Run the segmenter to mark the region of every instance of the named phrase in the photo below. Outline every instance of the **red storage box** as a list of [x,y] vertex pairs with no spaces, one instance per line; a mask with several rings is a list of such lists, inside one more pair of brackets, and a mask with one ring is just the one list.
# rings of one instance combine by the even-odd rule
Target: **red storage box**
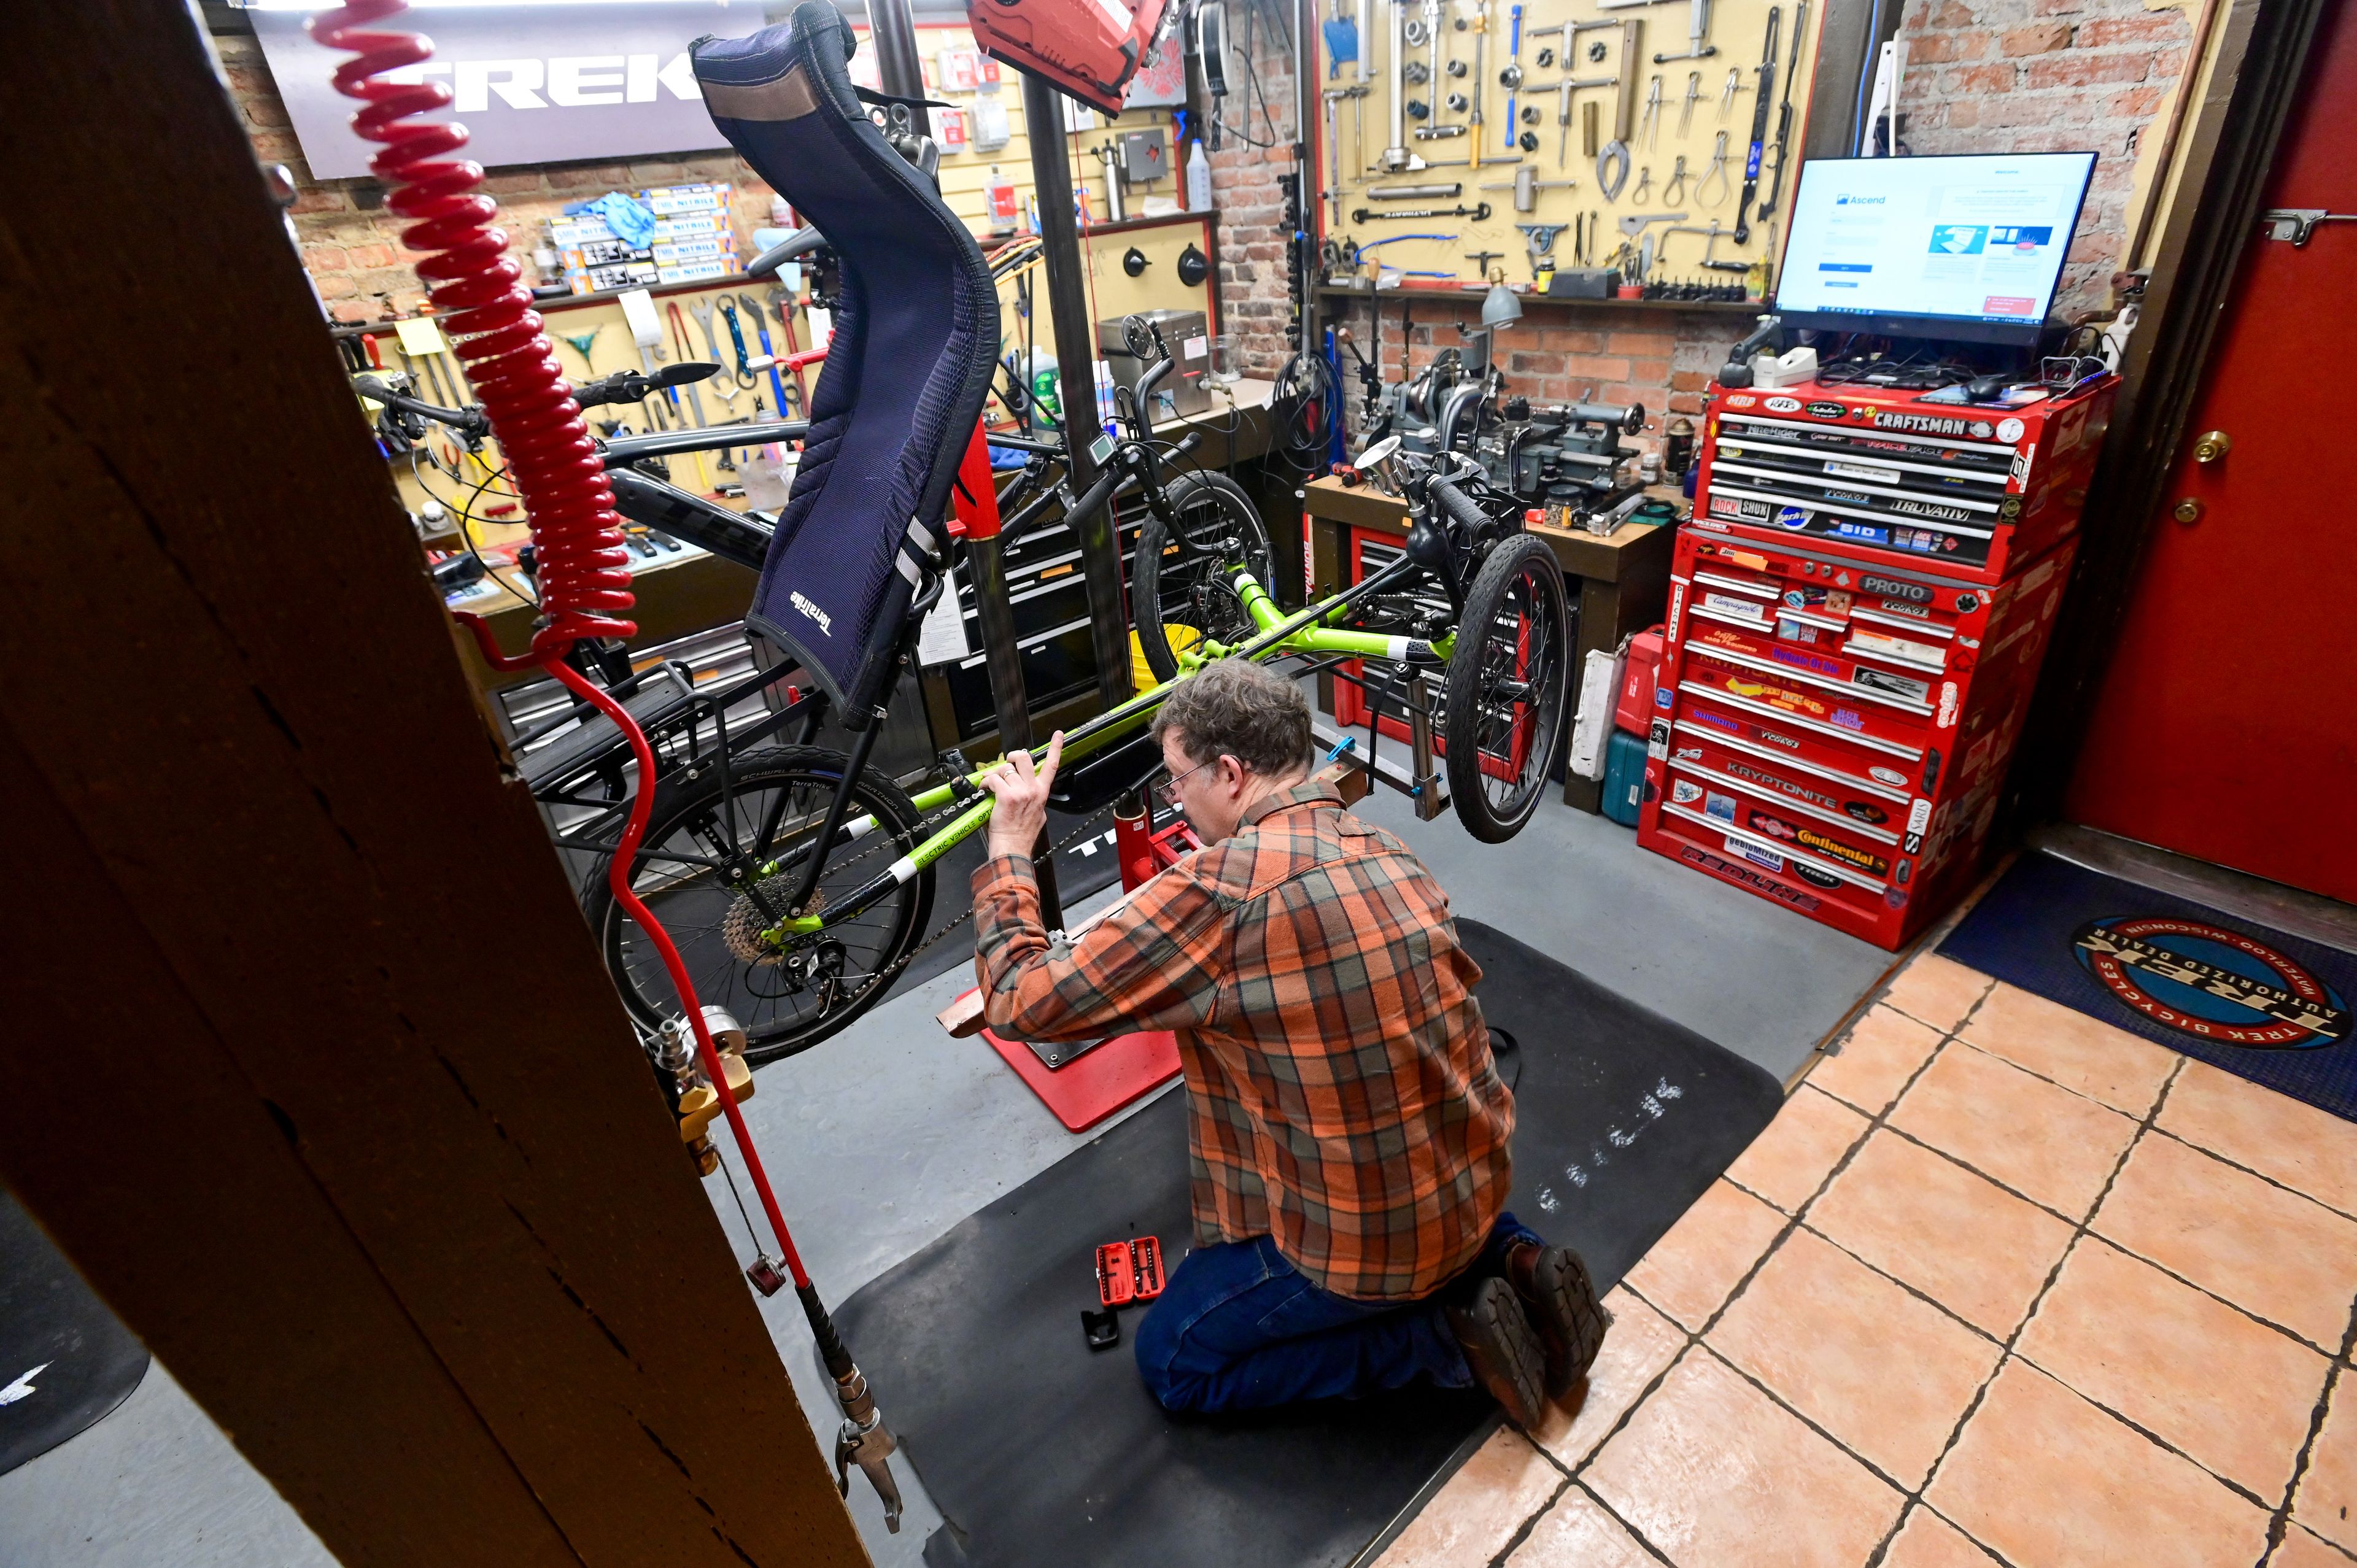
[[1641,737],[1646,735],[1656,711],[1656,692],[1660,664],[1665,653],[1665,628],[1659,626],[1632,635],[1628,648],[1620,689],[1615,710],[1616,727]]
[[1833,543],[1788,538],[1760,545],[1686,528],[1677,541],[1659,693],[1650,732],[1640,843],[1894,950],[1950,907],[1978,874],[2001,783],[2041,661],[2076,543],[2066,542],[2007,581],[1988,585],[1964,562],[1890,565]]
[[1943,575],[1994,584],[2014,575],[2076,533],[2088,482],[2120,383],[2107,376],[2072,395],[2011,409],[1926,401],[1921,393],[1812,381],[1776,391],[1708,390],[1693,527],[1761,541],[1792,538],[1854,548],[1857,559],[1924,564]]

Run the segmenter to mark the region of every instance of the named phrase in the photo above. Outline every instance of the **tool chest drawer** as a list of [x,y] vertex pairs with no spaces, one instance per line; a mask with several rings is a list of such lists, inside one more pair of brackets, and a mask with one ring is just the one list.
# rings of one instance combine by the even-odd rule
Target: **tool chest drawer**
[[1911,560],[1994,584],[2077,532],[2087,483],[2117,389],[2116,378],[2106,378],[2067,398],[2014,408],[1926,402],[1916,393],[1851,384],[1807,383],[1776,392],[1711,388],[1705,419],[1695,520],[1696,529],[1764,539],[1797,536],[1857,547],[1864,559]]
[[1639,826],[1640,843],[1834,926],[1894,949],[1939,915],[1976,875],[2010,750],[2021,725],[2073,550],[2069,542],[2009,580],[1991,585],[1917,564],[1887,567],[1837,545],[1790,540],[1758,545],[1688,528],[1676,542],[1661,681],[1656,689]]

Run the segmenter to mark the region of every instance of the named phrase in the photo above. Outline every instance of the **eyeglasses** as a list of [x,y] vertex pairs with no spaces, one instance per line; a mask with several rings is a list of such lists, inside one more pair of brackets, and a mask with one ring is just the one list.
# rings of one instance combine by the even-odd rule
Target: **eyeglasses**
[[1166,802],[1175,807],[1180,804],[1178,786],[1194,773],[1212,765],[1219,759],[1214,758],[1173,777],[1158,787],[1157,792]]

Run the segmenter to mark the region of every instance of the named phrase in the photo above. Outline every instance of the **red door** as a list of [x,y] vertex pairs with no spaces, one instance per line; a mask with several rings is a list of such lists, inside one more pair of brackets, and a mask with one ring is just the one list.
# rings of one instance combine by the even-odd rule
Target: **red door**
[[[2357,903],[2357,499],[2351,493],[2357,456],[2341,381],[2357,360],[2357,313],[2348,291],[2357,274],[2357,223],[2324,222],[2303,247],[2255,233],[2173,475],[2067,799],[2071,818],[2099,829],[2341,899]],[[2357,6],[2341,5],[2323,18],[2301,96],[2275,161],[2266,206],[2357,211]],[[2222,456],[2199,448],[2208,432],[2227,438]]]

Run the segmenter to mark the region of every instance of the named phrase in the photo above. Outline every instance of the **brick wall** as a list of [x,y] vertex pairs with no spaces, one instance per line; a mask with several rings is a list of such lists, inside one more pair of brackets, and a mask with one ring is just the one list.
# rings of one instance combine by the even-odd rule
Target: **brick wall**
[[1910,0],[1900,25],[1910,57],[1900,101],[1906,144],[1917,154],[2093,149],[2100,156],[2057,299],[2058,311],[2101,306],[2126,240],[2127,211],[2140,144],[2183,73],[2191,33],[2181,9],[2147,10],[2141,0]]
[[[412,314],[425,295],[414,269],[419,255],[399,242],[400,220],[382,208],[362,207],[374,184],[365,179],[312,180],[256,39],[250,36],[224,35],[214,39],[258,157],[286,166],[296,176],[299,195],[291,210],[306,266],[335,320],[355,324]],[[538,276],[529,259],[544,219],[557,215],[566,203],[597,198],[608,191],[691,181],[726,180],[733,184],[740,245],[748,242],[753,228],[768,224],[771,191],[732,153],[690,158],[570,164],[491,174],[485,187],[500,201],[500,221],[530,280]]]
[[[1290,55],[1256,7],[1230,8],[1232,37],[1238,50],[1250,44],[1258,87],[1253,89],[1240,61],[1232,61],[1222,116],[1227,129],[1220,152],[1210,153],[1214,205],[1219,213],[1220,294],[1223,329],[1238,339],[1236,347],[1245,375],[1273,377],[1290,350],[1284,335],[1287,317],[1284,199],[1276,177],[1291,168],[1296,127],[1294,68]],[[1247,37],[1246,18],[1253,18],[1258,30]],[[1245,139],[1275,143],[1268,147],[1250,145]],[[1268,119],[1261,115],[1265,92]]]
[[[1700,414],[1702,390],[1724,360],[1729,347],[1751,328],[1750,317],[1728,312],[1578,308],[1528,303],[1523,318],[1497,330],[1492,359],[1507,378],[1509,395],[1523,395],[1538,403],[1586,401],[1645,406],[1649,427],[1630,444],[1658,450],[1667,416]],[[1411,371],[1428,364],[1444,349],[1462,343],[1458,325],[1479,326],[1479,299],[1442,299],[1414,303],[1407,363]],[[1400,301],[1388,299],[1378,348],[1386,382],[1400,378]],[[1371,326],[1366,305],[1357,302],[1340,318],[1363,349]],[[1361,389],[1345,353],[1348,407],[1357,417]]]

